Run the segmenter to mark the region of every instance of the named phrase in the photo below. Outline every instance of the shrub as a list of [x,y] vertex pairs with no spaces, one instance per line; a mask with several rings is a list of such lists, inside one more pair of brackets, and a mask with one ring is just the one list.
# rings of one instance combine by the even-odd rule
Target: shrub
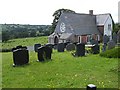
[[0,52],[11,52],[11,49],[0,49]]
[[114,48],[101,53],[100,52],[100,56],[110,58],[120,58],[120,52],[119,54],[120,48],[120,47],[116,47],[118,48]]

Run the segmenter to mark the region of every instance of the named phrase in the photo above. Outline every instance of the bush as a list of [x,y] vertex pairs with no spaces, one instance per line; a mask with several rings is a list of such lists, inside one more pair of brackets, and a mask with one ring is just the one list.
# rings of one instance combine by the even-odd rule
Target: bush
[[120,58],[120,52],[119,54],[120,48],[120,47],[116,47],[118,48],[114,48],[101,53],[100,52],[100,56],[110,58]]
[[11,49],[0,49],[0,52],[11,52]]

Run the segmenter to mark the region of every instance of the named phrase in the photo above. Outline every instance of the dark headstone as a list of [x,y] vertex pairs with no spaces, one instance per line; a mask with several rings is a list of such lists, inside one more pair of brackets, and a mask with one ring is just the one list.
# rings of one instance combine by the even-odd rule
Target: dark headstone
[[106,50],[107,44],[104,44],[102,50],[104,53]]
[[20,65],[27,64],[29,61],[29,55],[28,50],[22,49],[15,49],[17,50],[13,50],[13,57],[14,65]]
[[66,42],[64,43],[65,47],[71,42]]
[[76,46],[76,56],[85,56],[85,44],[83,43],[78,43]]
[[107,45],[108,45],[108,50],[111,49],[113,49],[115,46],[116,45],[114,41],[112,40],[110,41],[109,41]]
[[48,43],[44,45],[52,48],[53,48],[54,45],[49,43]]
[[96,90],[96,86],[92,84],[90,84],[87,86],[87,90]]
[[42,46],[38,48],[38,54],[37,52],[38,60],[41,62],[45,60],[45,53],[44,48],[46,48]]
[[21,49],[22,47],[22,45],[18,45],[20,46],[16,46],[16,49]]
[[113,36],[113,40],[116,44],[117,42],[117,35],[114,31]]
[[65,43],[58,43],[57,48],[58,52],[64,52],[65,45],[63,44]]
[[38,48],[41,47],[41,44],[35,44],[34,47],[34,51],[37,52],[38,52]]
[[27,50],[27,47],[25,46],[17,46],[14,48],[12,48],[12,52],[15,50],[19,49],[26,50]]
[[52,49],[52,47],[48,46],[42,46],[38,48],[38,60],[41,62],[46,60],[51,59]]
[[108,43],[109,39],[110,38],[106,35],[104,35],[103,38],[103,43],[106,44]]
[[70,43],[70,45],[69,43],[66,47],[66,50],[69,51],[75,50],[75,44]]
[[98,45],[96,45],[92,47],[92,53],[94,54],[98,54],[100,51],[100,46]]
[[45,52],[45,58],[47,59],[51,59],[52,49],[52,47],[50,46],[45,46],[44,50]]

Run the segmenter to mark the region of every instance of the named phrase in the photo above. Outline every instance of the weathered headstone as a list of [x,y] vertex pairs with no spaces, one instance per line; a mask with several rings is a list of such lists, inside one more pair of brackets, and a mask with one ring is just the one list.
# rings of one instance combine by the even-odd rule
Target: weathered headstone
[[98,54],[100,51],[100,46],[98,45],[96,45],[92,47],[92,53],[94,54]]
[[106,35],[104,35],[103,38],[103,43],[106,44],[108,43],[109,39],[110,38]]
[[116,44],[117,42],[117,35],[114,31],[113,36],[113,40]]
[[76,46],[76,56],[85,56],[85,44],[83,43],[78,43]]
[[65,43],[58,43],[57,48],[58,52],[64,52],[65,45],[63,44]]
[[120,43],[120,29],[117,33],[117,43]]
[[115,46],[116,45],[114,41],[112,40],[110,41],[109,41],[107,45],[108,45],[108,50],[111,49],[113,49]]
[[75,50],[75,44],[70,43],[66,46],[66,50],[69,51]]
[[103,44],[102,51],[103,52],[107,51],[106,50],[107,44]]
[[37,52],[38,52],[38,48],[41,47],[41,44],[35,44],[34,47],[34,51]]
[[22,48],[18,47],[20,48],[17,47],[12,49],[13,55],[13,59],[14,65],[13,63],[14,66],[19,65],[23,65],[28,63],[29,61],[29,53],[27,49],[25,48],[27,47],[20,47]]

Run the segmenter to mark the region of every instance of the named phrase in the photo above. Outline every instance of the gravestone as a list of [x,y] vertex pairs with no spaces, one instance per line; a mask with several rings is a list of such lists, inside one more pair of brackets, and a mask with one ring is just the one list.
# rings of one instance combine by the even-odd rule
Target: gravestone
[[102,51],[103,52],[107,51],[106,50],[107,44],[103,44]]
[[104,35],[103,38],[103,43],[106,44],[108,43],[109,39],[110,38],[106,35]]
[[49,43],[48,43],[44,45],[52,48],[53,48],[54,45]]
[[12,49],[13,55],[13,62],[14,62],[13,66],[22,65],[27,64],[29,61],[29,53],[27,49],[25,48],[27,47],[20,47],[22,48],[18,47],[20,48],[17,47]]
[[41,47],[41,44],[35,44],[34,47],[34,51],[37,52],[38,52],[38,48]]
[[113,36],[113,40],[116,44],[117,42],[117,35],[114,31]]
[[76,56],[85,56],[85,44],[83,43],[78,43],[76,46]]
[[46,60],[47,59],[51,59],[52,49],[52,47],[50,46],[46,46],[44,47],[45,55]]
[[52,47],[48,46],[44,46],[46,45],[42,46],[38,48],[38,52],[37,57],[38,55],[38,61],[40,61],[41,62],[49,59],[50,61],[52,52]]
[[42,47],[38,47],[38,53],[37,51],[38,61],[40,61],[41,62],[45,60],[45,53],[44,48],[46,47],[40,46]]
[[69,51],[75,50],[75,45],[71,43],[70,43],[66,46],[66,50]]
[[57,48],[58,52],[64,52],[65,45],[63,44],[65,43],[58,43]]
[[92,53],[94,54],[98,54],[100,51],[100,46],[98,45],[96,45],[92,47]]
[[120,29],[117,33],[117,43],[120,43]]
[[64,43],[65,47],[66,49],[66,47],[70,42],[68,42],[68,41]]
[[111,49],[113,49],[115,46],[116,45],[114,41],[112,40],[110,41],[109,41],[107,45],[108,45],[108,50]]

